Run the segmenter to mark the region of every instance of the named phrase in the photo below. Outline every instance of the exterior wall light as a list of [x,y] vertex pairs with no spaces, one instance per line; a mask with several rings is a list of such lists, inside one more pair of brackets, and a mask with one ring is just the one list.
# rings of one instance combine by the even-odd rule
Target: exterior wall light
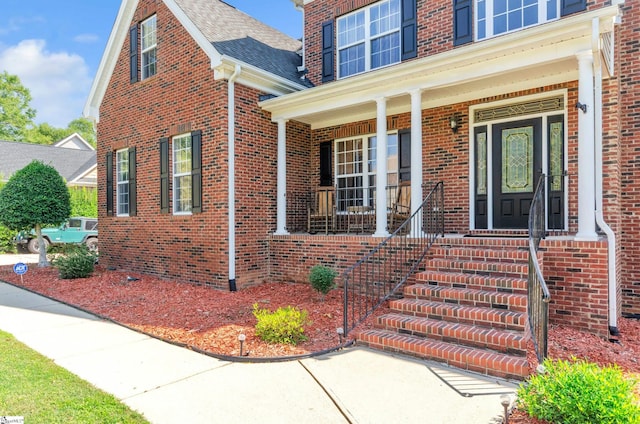
[[452,115],[449,119],[449,121],[450,127],[453,133],[457,133],[458,132],[459,124],[459,119],[456,115]]

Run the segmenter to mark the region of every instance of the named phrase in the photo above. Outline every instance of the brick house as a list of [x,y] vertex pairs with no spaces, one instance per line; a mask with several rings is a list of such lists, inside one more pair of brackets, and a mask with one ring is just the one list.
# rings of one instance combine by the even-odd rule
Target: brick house
[[[549,319],[587,329],[605,338],[615,332],[620,314],[640,314],[640,258],[638,200],[637,138],[640,71],[638,60],[640,6],[628,0],[570,0],[530,1],[525,6],[479,0],[292,0],[305,24],[302,44],[265,26],[222,2],[198,0],[123,0],[84,114],[97,121],[101,254],[104,264],[222,288],[240,288],[267,280],[305,280],[310,267],[320,262],[345,270],[389,235],[388,211],[399,200],[401,187],[409,187],[410,211],[421,215],[420,202],[437,182],[443,182],[446,236],[437,242],[417,280],[430,290],[429,299],[461,306],[495,306],[504,312],[496,320],[520,320],[516,286],[493,287],[493,295],[470,285],[468,275],[495,256],[497,264],[476,273],[483,276],[497,270],[502,275],[480,285],[514,278],[503,263],[520,261],[527,244],[528,214],[537,182],[545,174],[544,225],[549,235],[541,243],[541,267],[551,293]],[[445,277],[425,275],[456,255],[458,271]],[[322,203],[333,210],[323,214],[319,232],[311,231],[312,210]],[[485,373],[490,366],[465,359],[445,361]],[[398,350],[379,333],[364,342]],[[499,375],[523,375],[511,368],[492,373]],[[510,245],[516,250],[498,254],[488,253]],[[439,310],[424,316],[463,314]],[[514,294],[504,302],[495,293]],[[404,328],[403,333],[435,333]]]

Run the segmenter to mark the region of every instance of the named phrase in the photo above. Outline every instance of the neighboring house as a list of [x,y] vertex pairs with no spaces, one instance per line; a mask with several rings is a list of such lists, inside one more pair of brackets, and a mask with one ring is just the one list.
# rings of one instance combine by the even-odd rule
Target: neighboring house
[[23,168],[35,159],[55,168],[65,180],[70,187],[97,187],[97,175],[96,152],[79,134],[74,134],[52,145],[46,145],[5,141],[0,141],[0,179],[5,182],[17,171]]
[[[542,269],[551,289],[550,320],[587,329],[605,338],[617,332],[616,323],[622,313],[640,314],[640,213],[640,171],[637,166],[640,68],[634,55],[639,46],[640,5],[633,1],[534,0],[525,4],[479,0],[293,0],[305,17],[302,45],[219,1],[191,0],[123,0],[84,114],[98,121],[99,210],[102,230],[101,263],[231,290],[271,280],[305,280],[311,266],[321,262],[344,270],[388,235],[387,211],[400,196],[400,187],[410,187],[411,211],[416,213],[423,198],[438,180],[444,182],[446,238],[441,247],[445,253],[459,242],[480,257],[488,245],[528,247],[513,239],[527,234],[529,207],[540,174],[547,175],[547,237],[542,243]],[[323,192],[332,211],[330,228],[310,236],[311,201],[315,192]],[[497,288],[497,293],[517,293],[512,286]],[[349,218],[352,212],[360,214],[357,228]],[[467,300],[479,294],[473,290],[462,294]]]

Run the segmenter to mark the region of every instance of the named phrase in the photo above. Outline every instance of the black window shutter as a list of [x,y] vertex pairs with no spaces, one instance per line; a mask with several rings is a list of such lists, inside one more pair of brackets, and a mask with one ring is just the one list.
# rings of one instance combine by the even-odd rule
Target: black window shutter
[[409,59],[417,57],[417,17],[416,0],[403,0],[402,3],[402,56],[401,58],[403,61]]
[[461,45],[473,41],[472,12],[472,0],[453,0],[454,4],[454,15],[453,19],[454,31],[454,46]]
[[191,133],[192,149],[192,213],[202,213],[202,170],[201,147],[201,142],[202,134],[200,130]]
[[324,142],[320,144],[320,155],[319,159],[320,169],[320,186],[332,186],[332,142]]
[[130,30],[130,82],[133,83],[138,81],[138,26],[134,25]]
[[335,55],[334,46],[334,21],[330,21],[322,24],[322,82],[332,81],[335,79],[334,62]]
[[411,181],[411,130],[403,130],[399,132],[399,173],[400,181]]
[[169,213],[169,138],[161,138],[159,143],[160,157],[160,209],[163,214]]
[[561,16],[565,16],[573,13],[580,12],[586,10],[586,0],[561,0]]
[[133,147],[128,149],[128,172],[129,178],[128,182],[129,186],[129,216],[137,216],[137,194],[136,171],[136,149],[137,148]]
[[113,216],[113,152],[108,152],[106,155],[106,202],[107,216]]

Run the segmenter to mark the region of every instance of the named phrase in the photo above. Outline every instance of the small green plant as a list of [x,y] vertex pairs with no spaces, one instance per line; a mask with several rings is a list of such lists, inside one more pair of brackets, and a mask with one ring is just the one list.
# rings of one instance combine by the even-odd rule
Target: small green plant
[[625,376],[617,366],[600,367],[596,364],[580,360],[567,361],[559,360],[555,361],[547,359],[543,364],[545,372],[531,377],[527,384],[522,384],[518,391],[519,406],[531,416],[554,423],[579,424],[595,423],[626,424],[640,424],[640,407],[634,398],[633,389],[636,382],[632,379]]
[[64,279],[85,278],[89,276],[93,273],[96,260],[96,254],[88,250],[86,246],[82,245],[77,245],[75,246],[65,248],[66,252],[56,257],[52,261],[52,263],[58,270],[60,278]]
[[282,343],[295,345],[308,339],[304,333],[304,327],[308,324],[307,311],[298,309],[292,306],[280,307],[274,313],[267,309],[261,309],[256,302],[253,306],[253,315],[257,318],[257,323],[255,327],[256,335],[264,341],[268,343]]
[[322,294],[323,301],[326,294],[336,286],[335,281],[334,281],[337,275],[336,271],[326,266],[321,265],[317,265],[312,268],[309,276],[309,280],[313,288],[317,291]]

